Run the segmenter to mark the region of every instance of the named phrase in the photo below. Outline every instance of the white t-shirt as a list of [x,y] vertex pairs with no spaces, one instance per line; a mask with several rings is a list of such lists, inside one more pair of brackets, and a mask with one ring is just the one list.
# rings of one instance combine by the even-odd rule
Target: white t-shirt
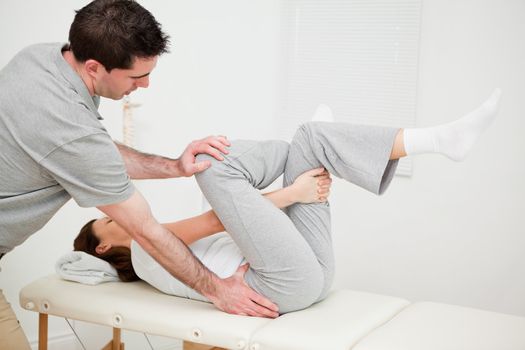
[[[189,246],[194,254],[207,268],[216,274],[219,278],[226,278],[232,276],[238,268],[238,267],[246,262],[239,248],[228,234],[224,232],[210,236],[195,242]],[[136,242],[132,240],[131,247],[131,252],[132,264],[137,274],[140,278],[161,291],[167,294],[203,301],[209,301],[209,300],[174,277],[167,271],[156,261]]]

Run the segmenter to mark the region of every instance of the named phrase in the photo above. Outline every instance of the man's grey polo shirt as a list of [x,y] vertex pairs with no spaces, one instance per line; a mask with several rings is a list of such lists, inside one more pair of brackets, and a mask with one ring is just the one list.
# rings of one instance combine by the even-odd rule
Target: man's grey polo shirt
[[99,120],[98,97],[92,98],[80,77],[64,59],[61,52],[63,43],[33,45],[21,51],[0,71],[0,253],[6,253],[24,241],[33,233],[37,231],[72,197],[81,207],[91,207],[117,203],[127,199],[133,194],[134,189],[126,172],[122,158],[111,138]]

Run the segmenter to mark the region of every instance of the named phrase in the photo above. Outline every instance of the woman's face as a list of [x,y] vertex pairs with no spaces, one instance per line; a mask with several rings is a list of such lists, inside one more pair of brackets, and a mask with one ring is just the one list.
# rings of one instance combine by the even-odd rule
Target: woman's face
[[99,239],[100,243],[97,249],[97,253],[102,253],[112,247],[130,247],[131,241],[131,236],[118,224],[108,217],[103,217],[95,221],[92,226],[94,235]]

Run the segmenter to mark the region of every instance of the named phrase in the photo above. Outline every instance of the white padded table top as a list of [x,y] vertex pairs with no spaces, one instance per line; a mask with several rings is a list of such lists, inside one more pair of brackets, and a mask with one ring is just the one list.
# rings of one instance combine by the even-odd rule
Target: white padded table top
[[270,319],[231,315],[217,310],[212,304],[166,295],[142,281],[125,283],[121,282],[110,282],[92,286],[63,280],[54,274],[37,280],[24,287],[20,292],[20,304],[23,308],[43,313],[114,327],[181,339],[231,349],[243,349],[256,329],[271,321]]
[[255,349],[278,350],[348,350],[362,338],[378,327],[385,323],[406,307],[410,302],[398,298],[348,290],[338,290],[333,292],[322,302],[299,312],[288,313],[271,322],[264,325],[253,337],[251,342]]
[[453,305],[426,302],[413,303],[387,323],[373,332],[361,341],[353,350],[492,350],[525,350],[525,318]]
[[316,350],[324,349],[339,350],[347,350],[361,338],[389,320],[409,303],[405,300],[386,296],[344,290],[334,291],[322,302],[304,310],[284,315],[274,320],[268,319],[232,315],[219,311],[211,304],[163,294],[142,281],[129,283],[113,282],[92,286],[62,280],[55,274],[35,281],[24,287],[20,293],[20,305],[28,310],[125,329],[165,336],[232,349],[269,350],[287,349]]

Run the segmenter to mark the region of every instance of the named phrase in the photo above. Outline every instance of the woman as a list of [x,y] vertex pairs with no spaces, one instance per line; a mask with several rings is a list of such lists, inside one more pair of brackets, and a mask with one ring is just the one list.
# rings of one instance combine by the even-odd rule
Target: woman
[[[248,285],[277,304],[281,313],[303,309],[323,299],[329,291],[334,275],[334,262],[330,231],[329,203],[320,200],[316,203],[294,203],[282,211],[261,195],[258,190],[266,187],[282,174],[284,189],[320,172],[321,167],[334,174],[376,194],[382,194],[390,183],[400,157],[425,153],[439,153],[458,161],[463,159],[481,134],[496,117],[501,92],[498,88],[480,107],[456,121],[430,128],[400,129],[337,123],[311,122],[300,127],[290,144],[282,141],[234,141],[224,161],[219,162],[206,155],[199,155],[200,160],[206,159],[212,162],[212,167],[196,176],[198,184],[231,238],[231,247],[217,250],[219,257],[235,256],[234,267],[229,269],[230,275],[245,260],[250,264],[244,277]],[[167,293],[206,300],[194,292],[185,294],[170,290],[169,283],[175,279],[166,272],[158,273],[163,269],[135,244],[131,243],[133,266],[141,278]],[[102,224],[111,225],[110,219],[102,219],[92,225],[90,234],[84,228],[75,242],[75,248],[99,256],[120,245],[118,241],[111,242],[111,238],[104,238],[96,245],[95,252],[86,248],[82,242],[88,237],[102,236]],[[324,173],[322,188],[330,182]],[[199,229],[195,237],[207,235]],[[220,224],[214,223],[207,227],[218,226],[213,231],[218,231]],[[185,231],[183,223],[179,231],[174,229],[176,233]],[[209,248],[204,241],[204,250]],[[307,170],[311,172],[301,177]],[[112,263],[118,267],[119,261]]]
[[[161,275],[168,276],[166,271],[141,248],[122,227],[108,217],[93,219],[84,225],[74,243],[75,250],[84,251],[110,262],[117,270],[120,279],[124,281],[132,281],[140,279],[132,265],[132,256],[134,265],[139,269],[147,264],[151,265],[148,270],[155,268],[162,269]],[[169,231],[177,233],[177,237],[183,241],[204,264],[220,277],[229,277],[236,271],[243,258],[238,248],[224,231],[224,226],[211,209],[203,214],[183,220],[163,224]],[[331,179],[327,172],[323,168],[311,170],[300,176],[291,186],[263,195],[278,208],[283,208],[295,203],[303,203],[324,202],[328,198]],[[194,295],[196,299],[205,300],[201,295],[196,293],[176,279],[172,279],[170,288],[163,287],[159,288],[169,294],[184,295],[189,294]],[[142,264],[138,264],[139,254]]]

